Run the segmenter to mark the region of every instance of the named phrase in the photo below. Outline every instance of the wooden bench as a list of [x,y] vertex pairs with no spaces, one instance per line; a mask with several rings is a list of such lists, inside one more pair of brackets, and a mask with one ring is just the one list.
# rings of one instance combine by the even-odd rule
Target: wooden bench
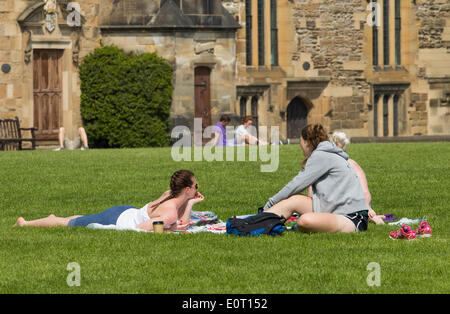
[[[0,150],[35,150],[36,147],[35,132],[38,128],[21,128],[19,118],[17,117],[14,119],[0,119]],[[31,131],[31,138],[26,138],[22,136],[22,131]],[[25,142],[31,142],[31,148],[23,148],[22,143]]]

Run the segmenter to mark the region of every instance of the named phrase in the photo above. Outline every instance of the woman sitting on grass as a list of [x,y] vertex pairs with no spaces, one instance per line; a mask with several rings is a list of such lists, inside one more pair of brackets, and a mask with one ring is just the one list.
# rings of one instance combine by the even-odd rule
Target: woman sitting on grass
[[[305,158],[302,164],[302,168],[298,175],[266,203],[263,210],[288,218],[295,213],[302,215],[298,221],[299,230],[306,232],[317,232],[334,233],[339,232],[348,233],[367,230],[368,210],[363,190],[355,172],[348,162],[348,155],[340,148],[328,141],[328,136],[321,124],[305,126],[301,131],[300,144]],[[310,186],[312,186],[312,197],[299,194]]]
[[[368,211],[369,219],[376,224],[384,224],[383,218],[386,218],[382,215],[377,215],[371,207],[371,194],[368,187],[368,183],[364,172],[357,162],[349,158],[348,161],[349,163],[355,171],[356,175],[357,175],[363,189],[367,206],[369,210]],[[343,132],[334,132],[330,137],[330,142],[334,143],[338,147],[342,149],[345,153],[347,147],[350,142],[345,133]]]
[[185,231],[189,226],[191,211],[192,207],[197,203],[201,202],[205,197],[198,192],[198,186],[194,174],[187,170],[179,170],[172,175],[170,183],[170,189],[162,194],[160,198],[146,205],[142,209],[137,209],[131,206],[118,206],[110,208],[98,214],[83,216],[73,216],[65,218],[57,217],[53,214],[44,218],[30,221],[26,221],[23,217],[18,218],[15,226],[55,227],[59,226],[74,227],[85,227],[93,223],[105,225],[116,225],[116,227],[124,229],[131,229],[136,228],[148,231],[153,230],[153,221],[164,221],[164,228],[174,231]]

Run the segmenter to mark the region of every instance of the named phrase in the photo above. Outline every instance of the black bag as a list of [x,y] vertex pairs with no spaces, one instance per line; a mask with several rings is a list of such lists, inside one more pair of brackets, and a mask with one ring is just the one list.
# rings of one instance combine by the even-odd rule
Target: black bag
[[257,236],[264,234],[271,235],[275,235],[282,234],[285,230],[284,223],[286,219],[275,214],[263,212],[256,215],[252,215],[245,218],[240,218],[234,217],[227,219],[226,226],[227,234],[246,236],[246,235]]

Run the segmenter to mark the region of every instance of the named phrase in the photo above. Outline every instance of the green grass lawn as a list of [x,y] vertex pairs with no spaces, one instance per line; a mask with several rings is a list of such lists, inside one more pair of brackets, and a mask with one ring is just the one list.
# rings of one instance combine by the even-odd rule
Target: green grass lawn
[[[224,221],[233,215],[253,213],[290,180],[299,171],[302,155],[298,145],[280,146],[280,166],[275,173],[260,173],[261,162],[173,162],[169,148],[73,151],[0,152],[0,293],[281,293],[450,293],[449,217],[450,199],[450,143],[400,143],[395,144],[351,144],[348,152],[365,170],[372,195],[374,210],[379,213],[394,213],[397,217],[420,218],[426,215],[433,229],[433,238],[408,241],[391,241],[387,234],[396,227],[370,225],[368,232],[353,234],[303,234],[289,231],[278,237],[234,237],[209,233],[191,234],[158,234],[79,228],[12,228],[17,218],[34,219],[53,214],[64,217],[76,214],[93,214],[112,206],[129,204],[140,207],[157,197],[167,188],[171,174],[178,169],[189,169],[195,173],[205,200],[193,209],[213,211]],[[69,286],[66,281],[71,271],[66,268],[73,262],[80,264],[81,286]],[[380,286],[369,286],[366,280],[371,273],[367,267],[372,261],[380,265]]]

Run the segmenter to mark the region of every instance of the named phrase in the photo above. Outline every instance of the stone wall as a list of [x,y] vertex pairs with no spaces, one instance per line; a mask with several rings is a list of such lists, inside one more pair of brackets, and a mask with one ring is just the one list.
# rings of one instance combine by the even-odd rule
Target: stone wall
[[[364,76],[368,61],[364,51],[365,39],[364,25],[368,13],[364,1],[357,0],[345,1],[304,1],[296,0],[294,8],[295,42],[296,48],[293,58],[299,65],[296,69],[296,76],[308,76],[329,77],[330,81],[328,86],[323,93],[322,98],[329,98],[330,106],[323,109],[319,106],[313,109],[310,114],[312,119],[316,115],[315,122],[325,123],[330,131],[337,130],[343,130],[352,135],[358,135],[367,136],[367,116],[368,112],[366,104],[370,102],[370,86]],[[323,118],[327,113],[330,119]]]
[[[63,121],[71,134],[81,122],[80,111],[80,85],[77,66],[83,57],[99,46],[102,39],[106,43],[115,43],[121,47],[144,52],[156,51],[175,65],[175,87],[172,115],[174,119],[189,119],[193,114],[193,67],[202,63],[213,67],[212,79],[218,87],[211,93],[211,109],[214,123],[223,112],[239,116],[239,93],[248,96],[253,92],[259,97],[258,116],[260,125],[279,125],[282,139],[286,139],[286,108],[295,96],[304,98],[310,108],[308,123],[321,122],[330,130],[344,130],[351,136],[373,136],[374,122],[374,87],[381,85],[396,84],[409,87],[402,90],[400,135],[421,135],[450,134],[450,3],[446,0],[430,0],[402,1],[402,66],[397,69],[374,69],[372,65],[372,30],[367,24],[367,0],[278,0],[279,66],[246,65],[245,0],[222,0],[223,5],[243,28],[227,35],[210,32],[178,32],[168,33],[122,32],[120,36],[103,31],[100,24],[101,0],[80,0],[83,22],[82,28],[70,28],[65,21],[67,0],[58,1],[62,9],[56,30],[50,34],[42,26],[20,27],[17,19],[28,7],[40,1],[12,0],[0,0],[0,65],[9,64],[10,73],[0,72],[0,117],[20,116],[24,127],[33,126],[33,71],[31,49],[64,44],[63,76],[65,92],[63,103]],[[266,31],[266,54],[270,51],[270,31]],[[253,53],[257,53],[257,44],[253,43]],[[255,39],[256,23],[253,23]]]
[[412,129],[412,133],[423,133],[431,135],[445,134],[449,134],[450,130],[450,16],[450,3],[445,0],[426,1],[422,0],[416,1],[415,17],[418,22],[418,43],[417,62],[418,70],[417,79],[422,82],[420,91],[413,95],[412,109],[410,115]]
[[363,58],[363,48],[364,34],[359,24],[365,13],[365,9],[360,0],[350,1],[295,1],[294,16],[296,35],[296,52],[293,57],[313,61],[311,70],[316,72],[318,76],[331,76],[331,85],[346,86],[355,86],[356,81],[360,79],[365,66]]
[[[18,116],[22,119],[26,115],[30,114],[30,108],[29,100],[24,92],[27,88],[27,82],[23,79],[24,63],[23,42],[20,28],[16,21],[17,17],[32,1],[0,0],[0,65],[9,65],[10,69],[9,73],[0,72],[0,117],[11,118]],[[30,126],[31,121],[27,121],[24,126]]]
[[416,2],[417,6],[416,11],[416,19],[420,21],[420,24],[418,32],[419,40],[419,49],[431,48],[435,49],[442,48],[450,48],[450,38],[448,37],[450,33],[448,29],[448,21],[450,17],[450,3],[446,0],[442,0],[428,1],[420,0]]
[[[420,135],[447,134],[450,130],[450,113],[447,100],[450,83],[450,4],[447,0],[402,2],[402,66],[394,71],[390,69],[375,72],[371,65],[372,31],[366,24],[368,11],[366,11],[367,1],[312,1],[296,0],[294,10],[294,21],[296,33],[296,53],[292,56],[296,61],[311,63],[311,71],[318,76],[330,76],[330,83],[322,96],[329,96],[332,112],[329,126],[331,130],[342,129],[351,135],[362,136],[373,136],[373,113],[370,108],[373,103],[373,84],[411,84],[409,88],[402,94],[400,113],[400,135]],[[325,113],[313,109],[311,115],[321,116]],[[296,73],[297,76],[309,75],[300,68]]]

